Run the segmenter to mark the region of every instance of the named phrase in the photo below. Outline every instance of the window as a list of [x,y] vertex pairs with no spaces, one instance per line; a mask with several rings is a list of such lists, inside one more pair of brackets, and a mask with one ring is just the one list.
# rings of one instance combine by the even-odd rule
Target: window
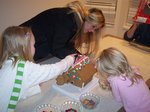
[[137,11],[140,0],[129,0],[129,6],[127,18],[126,23],[127,27],[128,26],[132,25],[133,21],[133,17],[134,17]]
[[117,4],[117,0],[86,0],[86,2],[85,3],[88,8],[95,7],[101,9],[103,11],[106,21],[106,26],[113,26],[115,24],[116,10]]

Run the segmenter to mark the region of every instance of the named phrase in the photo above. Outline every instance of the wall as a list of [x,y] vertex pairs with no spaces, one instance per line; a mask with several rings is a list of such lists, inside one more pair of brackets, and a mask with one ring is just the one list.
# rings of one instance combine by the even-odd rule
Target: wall
[[128,12],[129,0],[117,0],[116,14],[115,19],[115,24],[112,26],[105,27],[105,29],[103,33],[103,35],[108,34],[109,34],[122,38],[124,34],[125,31],[130,27],[128,23],[128,25],[126,25],[126,21]]
[[[34,16],[40,12],[49,8],[56,7],[64,6],[67,3],[71,1],[69,0],[34,0],[28,1],[30,0],[0,0],[0,33],[7,27],[13,25],[18,25],[29,19]],[[115,25],[112,27],[106,27],[104,30],[104,31],[103,35],[107,34],[111,34],[116,36],[121,37],[123,36],[124,31],[126,31],[125,27],[124,29],[126,16],[127,15],[128,5],[128,1],[130,0],[118,0],[117,5],[117,12],[116,16]],[[84,0],[80,0],[84,3],[86,1]]]
[[69,0],[0,0],[0,33],[7,27],[11,25],[18,25],[23,22],[34,16],[40,12],[46,9],[59,6],[63,6],[67,3],[71,1]]

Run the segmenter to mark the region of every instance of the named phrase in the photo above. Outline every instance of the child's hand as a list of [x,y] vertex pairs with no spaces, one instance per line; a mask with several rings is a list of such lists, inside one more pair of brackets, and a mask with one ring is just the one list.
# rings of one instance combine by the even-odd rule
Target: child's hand
[[100,80],[99,78],[99,85],[102,89],[106,90],[110,90],[111,89],[109,84],[108,81],[104,80]]
[[77,53],[69,55],[72,56],[74,59],[74,63],[72,64],[75,64],[76,60],[78,60],[79,57]]
[[110,85],[108,81],[107,80],[108,76],[105,74],[106,75],[99,73],[101,72],[97,72],[98,78],[99,76],[99,80],[98,83],[99,81],[99,86],[104,89],[110,89]]
[[81,58],[82,55],[77,53],[73,53],[75,54],[68,55],[74,58],[73,66],[74,65],[75,65],[77,61]]
[[91,58],[90,60],[92,64],[96,65],[96,63],[97,59],[95,58]]

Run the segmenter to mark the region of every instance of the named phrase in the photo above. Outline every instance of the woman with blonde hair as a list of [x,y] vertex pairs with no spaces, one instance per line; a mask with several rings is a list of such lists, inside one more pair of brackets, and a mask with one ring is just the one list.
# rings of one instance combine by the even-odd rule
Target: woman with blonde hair
[[[100,75],[107,78],[106,80],[107,80],[111,88],[113,95],[117,101],[121,102],[123,105],[126,111],[127,112],[149,112],[150,110],[150,91],[148,87],[145,83],[142,77],[139,72],[139,71],[136,67],[132,67],[129,63],[125,55],[120,51],[115,48],[108,48],[104,50],[103,50],[97,61],[97,69]],[[100,83],[101,85],[101,80]]]
[[101,10],[100,9],[92,8],[88,10],[80,1],[74,1],[67,4],[66,7],[61,7],[49,9],[45,11],[42,12],[24,23],[20,25],[23,26],[30,26],[35,36],[35,42],[36,40],[35,46],[36,52],[35,50],[35,55],[34,59],[37,60],[47,56],[49,54],[51,54],[59,58],[64,58],[66,55],[74,53],[79,52],[82,54],[91,54],[96,48],[98,38],[99,40],[98,34],[105,25],[105,19],[103,14]]

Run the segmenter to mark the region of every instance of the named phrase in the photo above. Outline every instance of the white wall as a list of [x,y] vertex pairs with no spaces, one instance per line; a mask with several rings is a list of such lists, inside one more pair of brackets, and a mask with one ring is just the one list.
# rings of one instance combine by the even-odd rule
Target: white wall
[[115,22],[114,26],[106,27],[105,28],[104,33],[103,31],[103,35],[107,35],[108,34],[113,35],[118,37],[123,38],[124,32],[131,26],[127,26],[126,23],[127,16],[128,12],[129,0],[118,0],[117,3],[116,13]]
[[40,12],[46,9],[59,6],[63,6],[67,4],[66,3],[70,2],[70,0],[0,0],[0,33],[7,27],[11,25],[18,25],[22,23],[30,18],[34,16]]
[[[0,33],[7,27],[13,25],[18,25],[29,19],[37,14],[42,11],[50,8],[55,7],[65,6],[66,4],[67,3],[71,1],[72,0],[0,0]],[[117,11],[115,23],[114,27],[105,28],[104,31],[104,35],[107,34],[111,34],[120,37],[122,37],[124,32],[127,29],[124,29],[125,21],[127,13],[128,8],[128,1],[130,0],[118,0]],[[86,1],[84,0],[80,0],[84,3]]]

